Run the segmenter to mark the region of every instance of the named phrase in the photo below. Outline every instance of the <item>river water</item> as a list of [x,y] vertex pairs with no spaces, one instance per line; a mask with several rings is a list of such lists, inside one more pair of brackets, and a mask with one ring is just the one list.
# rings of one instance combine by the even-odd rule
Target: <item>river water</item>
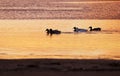
[[[0,58],[3,59],[14,59],[19,58],[17,59],[30,58],[63,58],[78,59],[120,59],[120,30],[119,32],[120,27],[120,25],[119,27],[120,21],[118,20],[0,20]],[[73,27],[75,26],[81,28],[88,29],[89,26],[97,27],[101,27],[103,31],[99,32],[90,32],[90,31],[83,33],[73,33]],[[63,32],[59,35],[57,35],[47,36],[45,30],[47,28],[49,28],[61,30]]]

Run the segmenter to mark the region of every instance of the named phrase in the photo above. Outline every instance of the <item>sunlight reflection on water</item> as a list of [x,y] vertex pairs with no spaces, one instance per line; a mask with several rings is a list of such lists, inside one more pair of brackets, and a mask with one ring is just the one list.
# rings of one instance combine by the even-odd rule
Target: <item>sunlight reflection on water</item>
[[[101,58],[119,59],[120,58],[119,54],[120,56],[120,32],[118,31],[108,31],[96,32],[78,33],[79,34],[73,33],[65,33],[65,32],[59,35],[57,35],[47,36],[44,30],[45,30],[45,28],[49,26],[50,27],[63,29],[64,31],[67,29],[67,32],[72,29],[63,28],[65,26],[57,26],[51,25],[53,23],[50,22],[46,23],[49,25],[45,26],[38,26],[39,22],[35,22],[38,24],[36,24],[34,22],[31,24],[28,22],[25,27],[19,25],[25,24],[24,21],[20,24],[18,24],[19,26],[15,26],[17,24],[17,20],[14,24],[14,20],[13,22],[9,22],[13,24],[12,26],[7,24],[5,28],[5,25],[1,26],[0,27],[5,29],[0,31],[0,58],[4,59],[5,58],[9,59],[12,58],[65,58],[86,59],[90,58],[94,59]],[[74,25],[68,25],[70,26],[66,26],[67,27],[71,27]],[[20,27],[19,29],[23,29],[18,31],[18,27]],[[7,31],[8,28],[12,28],[11,29]],[[39,28],[43,29],[39,31],[38,28],[41,29]],[[35,25],[34,27],[33,24],[35,24]],[[1,24],[3,23],[2,21]],[[59,21],[58,23],[60,23]],[[44,24],[43,22],[42,24]],[[56,22],[55,24],[57,24]],[[102,25],[101,27],[103,27]],[[18,22],[19,23],[19,20]],[[38,31],[35,31],[36,30]]]

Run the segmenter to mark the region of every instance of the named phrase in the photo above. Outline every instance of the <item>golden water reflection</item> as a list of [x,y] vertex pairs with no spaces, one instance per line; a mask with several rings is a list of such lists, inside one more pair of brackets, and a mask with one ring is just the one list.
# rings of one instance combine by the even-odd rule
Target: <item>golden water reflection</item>
[[[63,33],[60,35],[47,36],[45,32],[42,30],[49,26],[50,27],[61,29],[62,27],[64,31],[67,29],[67,31],[71,30],[71,29],[65,28],[63,28],[64,26],[60,27],[61,26],[53,26],[49,24],[49,23],[53,24],[52,23],[48,21],[48,24],[47,26],[34,26],[33,27],[34,21],[33,24],[29,24],[29,22],[25,24],[24,22],[19,24],[15,26],[11,25],[11,24],[5,27],[3,24],[2,20],[1,22],[2,26],[0,26],[0,27],[6,29],[0,32],[0,58],[2,59],[21,58],[60,58],[85,59],[91,58],[96,59],[101,58],[114,59],[118,59],[120,58],[119,54],[120,56],[120,33],[118,32],[113,32],[107,33],[109,32],[88,33],[82,33],[78,34],[70,33],[69,34]],[[17,21],[13,22],[9,22],[13,24],[18,22]],[[19,26],[23,24],[27,25],[23,27],[21,26]],[[24,31],[18,30],[19,28],[18,27]],[[7,31],[8,28],[12,28],[11,29]],[[74,25],[68,25],[71,27]],[[39,32],[38,28],[41,29]],[[113,27],[112,24],[111,26]],[[12,26],[13,28],[10,27]],[[35,25],[37,25],[36,23]],[[68,27],[67,25],[66,27]],[[102,25],[101,27],[103,27]],[[99,21],[98,22],[99,24]],[[107,29],[107,26],[106,27]]]

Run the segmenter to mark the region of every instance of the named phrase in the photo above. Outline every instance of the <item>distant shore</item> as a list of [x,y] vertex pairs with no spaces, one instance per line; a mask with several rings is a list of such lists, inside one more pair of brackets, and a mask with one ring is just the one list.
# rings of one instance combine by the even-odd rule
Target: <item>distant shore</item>
[[5,59],[1,59],[0,62],[0,76],[41,76],[39,75],[46,76],[108,76],[106,75],[111,76],[119,76],[120,74],[120,60],[114,60],[92,59],[79,59],[81,60],[77,59],[11,59],[9,60]]

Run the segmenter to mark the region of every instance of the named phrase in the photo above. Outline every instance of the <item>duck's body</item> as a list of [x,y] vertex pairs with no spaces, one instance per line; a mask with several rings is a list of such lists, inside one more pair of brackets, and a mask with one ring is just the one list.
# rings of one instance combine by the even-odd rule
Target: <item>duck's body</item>
[[89,29],[90,27],[90,31],[101,31],[101,28],[97,27],[99,28],[92,28],[90,25]]
[[85,29],[82,29],[75,27],[74,28],[74,32],[87,32],[89,30]]
[[56,34],[60,34],[62,32],[58,30],[46,29],[48,35],[51,34],[49,35]]
[[60,34],[62,32],[58,30],[52,30],[51,33],[54,34]]

